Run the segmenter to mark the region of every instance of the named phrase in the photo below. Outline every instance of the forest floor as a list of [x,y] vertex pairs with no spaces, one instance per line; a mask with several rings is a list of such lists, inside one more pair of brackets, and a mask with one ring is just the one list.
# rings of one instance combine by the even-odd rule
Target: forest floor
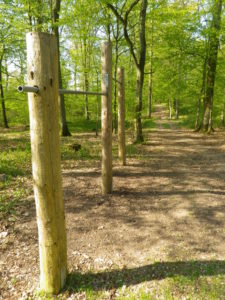
[[[85,155],[90,152],[91,159],[73,160],[66,151],[63,161],[63,188],[66,211],[69,276],[67,286],[58,299],[225,299],[225,145],[224,132],[217,131],[210,136],[177,127],[176,122],[168,120],[163,106],[157,105],[153,117],[156,125],[153,129],[144,131],[146,141],[141,145],[131,145],[131,133],[128,133],[128,152],[127,167],[119,166],[114,148],[113,187],[113,194],[106,197],[101,197],[100,160],[95,158],[100,156],[100,138],[95,138],[94,133],[76,134],[62,141],[64,149],[74,141],[81,144]],[[31,176],[16,176],[7,186],[2,188],[6,195],[5,199],[11,195],[17,200],[2,216],[0,223],[0,299],[51,299],[37,290],[39,273],[38,240]],[[1,135],[0,144],[11,148],[24,133],[16,136],[5,133]],[[29,139],[28,132],[25,138]]]

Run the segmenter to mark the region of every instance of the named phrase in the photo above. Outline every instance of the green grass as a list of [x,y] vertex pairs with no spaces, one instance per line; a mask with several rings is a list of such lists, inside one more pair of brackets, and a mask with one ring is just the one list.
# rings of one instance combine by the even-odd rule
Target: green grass
[[27,132],[16,134],[10,132],[0,136],[0,174],[5,174],[8,176],[12,176],[14,177],[19,175],[23,175],[31,173],[31,156],[30,141],[28,136],[24,137],[27,133]]
[[166,123],[163,123],[161,124],[164,129],[170,129],[171,128],[170,124]]
[[[76,117],[72,122],[70,121],[68,122],[68,126],[71,132],[81,133],[82,132],[95,132],[96,130],[96,120],[85,120],[84,118],[80,117]],[[98,130],[102,129],[101,128],[101,121],[99,121],[98,124]]]
[[143,129],[148,129],[155,128],[157,126],[156,122],[152,119],[143,119],[142,125]]
[[0,198],[0,215],[1,217],[5,217],[9,215],[16,215],[17,211],[17,207],[21,207],[21,200],[25,206],[27,202],[23,199],[26,198],[32,192],[32,188],[25,188],[20,186],[23,182],[22,178],[19,179],[16,180],[18,181],[12,181],[9,185],[10,188],[8,190],[6,189],[1,191]]
[[128,299],[133,300],[172,299],[170,300],[189,299],[214,300],[221,299],[225,299],[225,289],[224,262],[215,261],[207,262],[189,261],[191,262],[156,263],[151,266],[148,272],[142,268],[133,270],[125,269],[110,270],[99,273],[91,272],[82,274],[77,272],[69,275],[66,286],[64,290],[59,297],[68,297],[69,295],[80,294],[85,295],[87,300],[104,299],[108,299],[111,292],[117,293],[115,299],[122,300]]

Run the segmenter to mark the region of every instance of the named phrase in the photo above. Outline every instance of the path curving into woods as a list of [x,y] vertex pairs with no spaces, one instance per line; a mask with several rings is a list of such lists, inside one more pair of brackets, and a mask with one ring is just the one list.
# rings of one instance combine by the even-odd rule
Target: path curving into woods
[[[157,105],[153,117],[157,125],[154,129],[145,132],[146,139],[144,145],[137,145],[134,152],[129,154],[127,167],[121,167],[114,163],[114,193],[106,198],[101,197],[100,178],[100,161],[72,162],[63,166],[63,185],[66,210],[68,249],[68,264],[70,273],[78,272],[83,274],[84,281],[87,273],[91,272],[91,279],[94,290],[101,290],[105,288],[114,293],[116,289],[124,285],[129,286],[148,282],[150,286],[162,279],[180,274],[186,276],[193,271],[190,264],[193,260],[200,271],[200,275],[205,275],[200,266],[207,264],[212,264],[218,274],[225,274],[224,250],[225,246],[225,146],[224,132],[216,132],[210,136],[181,129],[177,129],[173,122],[168,121],[164,107]],[[5,249],[4,259],[1,258],[2,290],[5,294],[4,299],[14,299],[7,294],[12,276],[20,275],[14,286],[14,295],[19,295],[30,289],[30,294],[38,279],[39,267],[38,262],[37,233],[33,197],[29,206],[24,208],[24,212],[14,228],[12,241],[9,248]],[[75,139],[94,139],[92,133],[85,136],[75,135]],[[161,262],[156,268],[152,268],[155,261]],[[29,215],[24,213],[29,208]]]

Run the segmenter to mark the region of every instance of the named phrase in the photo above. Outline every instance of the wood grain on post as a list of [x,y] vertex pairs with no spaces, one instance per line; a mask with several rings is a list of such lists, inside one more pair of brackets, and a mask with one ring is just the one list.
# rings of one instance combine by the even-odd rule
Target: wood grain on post
[[30,126],[33,176],[38,228],[40,265],[40,288],[47,292],[54,293],[58,293],[65,283],[67,272],[67,253],[65,221],[64,205],[62,195],[62,185],[60,160],[59,114],[58,99],[58,78],[57,47],[56,38],[52,35],[36,32],[27,34],[28,85],[33,86],[38,86],[39,90],[38,94],[28,93],[29,103]]
[[102,63],[102,85],[101,83],[102,92],[107,94],[106,96],[102,96],[101,104],[102,104],[101,118],[102,126],[102,194],[104,195],[112,193],[112,46],[110,42],[106,42],[102,44],[101,52],[102,51],[101,57]]
[[122,165],[126,165],[126,153],[125,134],[125,94],[124,75],[124,68],[118,68],[118,116],[118,146],[119,158],[120,162]]

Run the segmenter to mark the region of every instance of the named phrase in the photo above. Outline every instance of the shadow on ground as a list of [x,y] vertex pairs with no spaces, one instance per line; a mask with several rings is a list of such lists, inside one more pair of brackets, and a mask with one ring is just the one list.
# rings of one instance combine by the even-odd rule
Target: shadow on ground
[[196,260],[198,261],[160,262],[132,269],[127,269],[107,271],[96,273],[86,273],[82,274],[77,272],[71,273],[68,277],[67,285],[66,289],[69,291],[84,291],[88,289],[96,291],[101,291],[109,289],[117,289],[125,285],[127,287],[149,281],[156,280],[161,280],[166,278],[170,278],[178,276],[183,276],[188,278],[191,280],[195,280],[201,276],[212,276],[225,274],[225,261],[216,260],[204,261]]

